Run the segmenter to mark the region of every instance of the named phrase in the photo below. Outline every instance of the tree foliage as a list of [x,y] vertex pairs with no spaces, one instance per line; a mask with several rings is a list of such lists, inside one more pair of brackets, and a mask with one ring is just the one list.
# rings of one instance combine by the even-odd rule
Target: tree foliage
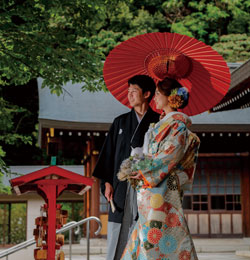
[[236,0],[232,1],[226,0],[200,0],[169,0],[165,1],[155,0],[129,0],[125,1],[113,0],[7,0],[3,0],[0,4],[0,85],[20,85],[25,84],[31,79],[39,77],[44,78],[43,85],[51,88],[52,93],[60,94],[63,90],[62,86],[68,81],[77,82],[86,82],[82,89],[97,90],[102,89],[102,68],[105,57],[111,49],[122,41],[139,34],[158,31],[176,32],[194,37],[208,44],[212,45],[220,41],[220,37],[229,34],[235,34],[234,40],[238,34],[249,34],[250,28],[249,10],[250,6],[250,0]]
[[93,79],[95,79],[95,89],[101,89],[100,78],[102,69],[101,54],[96,46],[92,44],[89,39],[96,31],[93,24],[98,23],[103,15],[103,9],[107,5],[112,6],[115,1],[111,0],[55,0],[51,1],[47,0],[21,0],[9,1],[6,0],[1,2],[0,7],[0,85],[22,85],[26,83],[31,79],[41,77],[44,79],[43,85],[51,88],[52,92],[58,94],[62,93],[62,86],[69,81],[76,82],[86,82],[86,89],[92,89]]
[[213,47],[216,51],[220,53],[228,62],[243,62],[249,59],[250,59],[250,36],[249,36],[245,34],[228,34],[230,35],[225,35],[220,37],[220,41],[219,42],[214,44]]
[[208,44],[212,45],[218,41],[221,36],[233,33],[249,33],[250,29],[249,9],[250,5],[250,0],[237,0],[233,1],[223,0],[218,1],[214,0],[210,1],[203,0],[199,1],[189,1],[183,0],[179,1],[175,0],[167,0],[163,5],[167,20],[171,23],[171,32],[183,33],[203,41]]
[[[121,42],[129,38],[140,34],[157,31],[164,32],[174,32],[190,36],[202,41],[212,46],[218,42],[224,43],[224,35],[232,34],[231,41],[235,46],[240,34],[244,34],[249,35],[250,31],[250,17],[249,12],[250,4],[250,0],[237,0],[233,1],[223,0],[218,1],[216,0],[209,1],[205,0],[198,1],[194,0],[170,0],[166,1],[154,0],[150,1],[146,0],[136,0],[132,1],[119,1],[116,8],[104,6],[102,19],[98,24],[97,34],[90,38],[95,40],[101,48],[102,56],[106,56],[112,48]],[[232,56],[226,55],[223,58],[236,61],[243,61],[238,59],[239,55],[234,55],[234,52],[230,52]],[[113,40],[105,41],[103,37],[107,34],[110,35],[114,34]],[[244,60],[250,57],[244,55]],[[224,56],[224,51],[220,53]],[[227,48],[226,44],[223,48]]]
[[[43,85],[49,87],[52,93],[59,95],[63,92],[63,86],[67,81],[78,82],[85,82],[84,89],[95,90],[100,90],[102,87],[102,66],[103,57],[98,45],[93,45],[90,39],[92,35],[95,35],[98,29],[95,25],[102,21],[103,11],[106,5],[110,6],[114,6],[117,1],[113,0],[55,0],[51,1],[47,0],[4,0],[0,2],[0,85],[2,90],[3,86],[24,85],[40,76],[44,79]],[[32,133],[24,134],[20,130],[20,121],[18,118],[28,117],[29,111],[4,99],[1,90],[0,109],[1,113],[0,120],[0,178],[9,171],[6,162],[8,159],[5,151],[7,146],[14,148],[24,144],[31,145]],[[0,186],[0,192],[4,190],[4,187]]]
[[0,243],[2,246],[8,244],[17,244],[22,242],[25,241],[26,237],[26,221],[27,207],[26,203],[0,203],[0,227],[1,225],[0,234]]
[[21,144],[27,144],[31,145],[32,140],[31,136],[19,133],[18,129],[24,117],[25,117],[29,114],[27,110],[18,106],[11,104],[7,101],[0,97],[0,170],[0,191],[8,192],[9,189],[2,185],[2,178],[4,174],[9,174],[9,169],[4,160],[6,153],[2,147],[9,145],[13,145],[17,146]]
[[[75,83],[84,82],[82,89],[93,91],[103,89],[102,70],[104,59],[117,44],[134,36],[150,32],[175,32],[194,37],[214,47],[229,62],[244,61],[250,58],[249,49],[250,17],[249,18],[250,0],[244,0],[115,0],[1,0],[0,5],[0,86],[23,85],[38,77],[44,78],[43,85],[49,87],[52,93],[59,95],[64,91],[63,85],[69,81]],[[0,93],[0,151],[0,168],[7,169],[3,159],[5,155],[5,144],[17,146],[21,143],[30,144],[32,133],[25,133],[20,130],[19,117],[26,117],[31,112],[20,104],[16,104],[3,98]]]

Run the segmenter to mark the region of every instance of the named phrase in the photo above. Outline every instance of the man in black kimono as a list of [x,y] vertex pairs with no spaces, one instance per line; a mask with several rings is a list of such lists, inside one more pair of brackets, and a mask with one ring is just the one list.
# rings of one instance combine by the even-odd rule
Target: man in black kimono
[[117,117],[112,124],[104,144],[94,171],[93,175],[101,180],[101,186],[102,192],[108,201],[113,200],[115,207],[115,211],[109,210],[108,227],[108,241],[107,260],[120,260],[123,251],[125,247],[130,233],[137,219],[137,214],[136,193],[130,185],[126,181],[122,182],[117,179],[117,175],[122,161],[130,156],[132,148],[143,147],[144,135],[149,127],[150,123],[159,121],[159,115],[150,108],[149,104],[155,92],[155,83],[149,76],[143,75],[137,75],[128,80],[128,99],[132,110]]

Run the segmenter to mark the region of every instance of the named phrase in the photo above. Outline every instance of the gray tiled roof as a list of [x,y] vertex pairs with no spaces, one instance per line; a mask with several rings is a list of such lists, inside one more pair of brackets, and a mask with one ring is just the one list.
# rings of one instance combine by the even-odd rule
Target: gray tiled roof
[[[48,88],[41,89],[41,79],[38,79],[39,91],[39,119],[47,119],[67,122],[86,123],[92,123],[96,124],[101,123],[111,123],[116,116],[117,116],[130,110],[129,109],[117,101],[110,93],[98,92],[93,93],[87,92],[82,92],[80,84],[71,85],[70,83],[63,87],[72,95],[65,94],[60,96],[52,95]],[[242,109],[213,113],[205,112],[199,115],[191,117],[194,125],[204,124],[223,125],[227,124],[236,125],[250,125],[250,108],[246,109]]]
[[235,110],[212,113],[205,112],[201,114],[191,117],[193,124],[242,124],[244,125],[249,124],[250,126],[250,108],[246,108],[248,109],[239,109]]
[[76,122],[95,123],[111,123],[115,117],[121,114],[129,111],[129,109],[116,100],[109,92],[105,93],[101,91],[92,93],[87,91],[82,92],[81,88],[82,84],[75,84],[73,85],[69,83],[64,87],[70,94],[70,95],[66,93],[58,97],[57,95],[51,94],[49,88],[45,88],[41,89],[42,80],[38,78],[39,96],[39,119],[46,119],[66,121]]

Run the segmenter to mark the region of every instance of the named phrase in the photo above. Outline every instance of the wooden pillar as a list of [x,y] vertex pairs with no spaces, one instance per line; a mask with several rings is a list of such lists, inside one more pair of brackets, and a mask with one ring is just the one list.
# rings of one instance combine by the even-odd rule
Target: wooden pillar
[[[99,187],[99,180],[96,179],[96,182],[92,185],[91,194],[91,216],[100,217],[99,209],[100,203],[99,196],[100,198]],[[93,233],[97,230],[98,227],[98,225],[97,223],[92,221],[90,227],[90,235],[91,237],[95,237],[97,236]]]
[[[85,165],[85,176],[87,177],[91,177],[91,163],[89,159],[88,161],[88,158],[91,154],[91,142],[89,140],[85,143],[87,143],[86,151],[86,155],[87,161]],[[90,191],[87,191],[85,195],[84,201],[85,215],[86,218],[90,216]]]
[[248,157],[244,157],[243,159],[242,157],[243,166],[243,170],[241,180],[241,190],[242,204],[242,208],[243,228],[243,236],[246,237],[250,237],[250,204],[249,200],[250,196],[250,164],[249,162],[250,158]]
[[[100,206],[100,188],[99,181],[96,177],[95,179],[95,183],[92,185],[91,194],[91,216],[95,216],[99,218],[100,216],[99,208]],[[97,154],[95,150],[92,150],[91,159],[91,165],[92,173],[94,169],[97,161],[97,157],[98,153]],[[96,237],[94,234],[98,227],[98,225],[96,222],[92,222],[90,226],[90,233],[91,237]]]
[[[95,181],[91,188],[92,189],[87,192],[84,200],[85,208],[85,217],[94,216],[99,218],[100,216],[99,208],[100,200],[100,189],[99,180],[95,178]],[[98,156],[98,152],[94,151],[95,146],[94,141],[94,137],[92,136],[90,140],[87,141],[86,156],[86,158],[89,158],[85,165],[85,176],[88,177],[92,177],[92,174],[96,164]],[[95,222],[91,221],[90,224],[90,237],[96,237],[94,233],[97,229],[99,225]]]

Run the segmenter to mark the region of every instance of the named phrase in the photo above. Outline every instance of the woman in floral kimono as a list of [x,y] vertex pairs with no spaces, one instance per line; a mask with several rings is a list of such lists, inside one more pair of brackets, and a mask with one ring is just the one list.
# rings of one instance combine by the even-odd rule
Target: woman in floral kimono
[[[139,218],[125,249],[122,258],[124,260],[137,259],[142,260],[147,259],[158,260],[162,259],[177,260],[198,259],[195,250],[185,218],[182,206],[182,197],[184,189],[190,189],[192,184],[199,144],[200,142],[198,137],[187,128],[191,125],[191,120],[184,114],[176,111],[179,108],[183,108],[187,105],[189,95],[187,89],[183,88],[176,80],[167,78],[159,82],[155,94],[156,108],[164,110],[165,116],[157,124],[152,124],[145,136],[143,151],[143,157],[139,157],[130,158],[130,172],[127,177],[131,183],[136,185]],[[124,170],[128,174],[128,166],[125,162],[121,167],[119,174]]]

